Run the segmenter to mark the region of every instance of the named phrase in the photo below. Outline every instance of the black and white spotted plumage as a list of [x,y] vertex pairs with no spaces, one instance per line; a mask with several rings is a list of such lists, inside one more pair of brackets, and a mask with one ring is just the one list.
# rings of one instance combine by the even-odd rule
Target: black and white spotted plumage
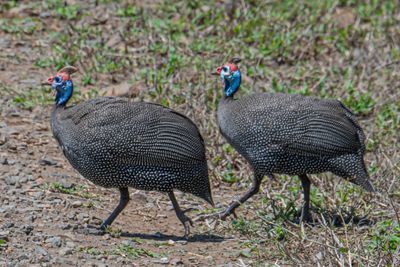
[[211,202],[211,195],[203,140],[194,123],[186,117],[168,108],[156,104],[141,102],[132,102],[126,99],[109,97],[100,97],[69,107],[55,107],[52,116],[52,130],[66,157],[73,167],[86,178],[98,185],[105,187],[132,187],[143,190],[154,190],[166,192],[176,189],[193,194]]
[[257,173],[264,175],[273,173],[295,175],[318,173],[329,171],[363,187],[366,191],[374,191],[365,168],[363,157],[365,150],[365,136],[354,116],[339,100],[324,100],[295,94],[291,95],[268,93],[259,93],[243,97],[238,100],[224,96],[219,105],[218,112],[218,121],[221,132],[237,151],[247,159]]
[[179,207],[173,191],[175,189],[192,194],[201,198],[213,205],[204,146],[204,142],[195,124],[188,118],[168,108],[156,104],[141,102],[133,102],[127,99],[110,97],[100,97],[69,107],[62,105],[56,104],[52,113],[51,125],[53,133],[66,157],[71,164],[80,174],[94,183],[101,186],[118,188],[120,192],[120,200],[118,205],[100,227],[101,232],[112,223],[126,206],[129,200],[129,187],[144,190],[152,190],[166,192],[171,200],[177,216],[185,228],[185,237],[189,235],[189,226],[192,222]]

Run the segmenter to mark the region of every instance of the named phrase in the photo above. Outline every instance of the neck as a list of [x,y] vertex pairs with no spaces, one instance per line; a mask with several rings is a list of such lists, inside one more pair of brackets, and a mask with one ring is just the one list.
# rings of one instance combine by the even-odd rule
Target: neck
[[221,98],[222,101],[229,101],[234,99],[233,96],[232,94],[232,96],[228,96],[224,93]]
[[235,71],[230,77],[225,79],[224,82],[224,95],[227,97],[233,97],[234,95],[238,90],[240,86],[241,82],[241,75],[239,70]]
[[55,100],[56,104],[56,106],[64,107],[67,103],[71,97],[73,92],[73,85],[72,80],[67,80],[61,88],[57,91]]

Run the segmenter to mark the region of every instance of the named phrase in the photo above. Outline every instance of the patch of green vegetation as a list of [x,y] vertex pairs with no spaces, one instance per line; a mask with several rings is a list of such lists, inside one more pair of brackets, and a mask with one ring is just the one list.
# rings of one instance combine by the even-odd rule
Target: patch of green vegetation
[[52,66],[53,64],[53,62],[51,58],[44,57],[44,58],[41,57],[37,59],[34,63],[35,66],[37,67],[44,68],[48,68]]
[[94,199],[98,197],[94,194],[86,192],[85,187],[84,185],[73,185],[70,187],[66,187],[61,184],[57,182],[52,182],[54,183],[47,183],[43,184],[41,188],[45,190],[48,190],[65,194],[69,194],[74,195],[88,199]]
[[78,19],[81,12],[79,4],[67,4],[67,2],[60,0],[48,0],[47,3],[49,10],[55,10],[55,13],[62,19],[71,20]]
[[372,234],[372,238],[370,240],[369,249],[377,249],[381,250],[385,252],[395,253],[400,246],[400,227],[399,223],[392,220],[385,220],[378,223],[375,228]]
[[[374,135],[373,144],[375,145],[379,144],[387,146],[391,143],[390,137],[394,137],[398,135],[398,130],[400,127],[400,103],[388,103],[381,107],[378,114],[375,120],[376,125],[379,131],[375,137]],[[396,146],[400,147],[399,141]]]
[[35,88],[29,89],[19,92],[18,93],[13,99],[13,103],[24,109],[28,109],[30,110],[36,106],[41,106],[48,105],[53,102],[53,100],[50,91],[49,87],[41,87],[39,88]]
[[343,100],[344,104],[351,109],[353,113],[357,115],[364,114],[364,115],[370,113],[373,109],[375,103],[373,99],[370,94],[369,92],[362,93],[358,91],[352,90],[351,89],[349,97]]
[[124,17],[133,17],[139,13],[139,9],[135,6],[131,5],[128,5],[128,6],[120,8],[117,9],[116,14],[117,16]]
[[17,6],[17,0],[10,0],[12,1],[8,0],[10,1],[5,1],[3,2],[1,8],[0,6],[0,11],[4,8],[6,10],[8,10]]
[[222,176],[222,180],[227,183],[232,184],[237,182],[241,179],[236,174],[231,163],[227,163],[226,168]]
[[15,18],[11,19],[0,19],[0,30],[4,31],[5,33],[9,33],[14,34],[18,33],[30,35],[34,33],[36,31],[41,30],[43,26],[42,25],[41,21],[35,18]]
[[95,203],[92,201],[87,201],[89,202],[85,202],[84,205],[86,207],[90,209],[95,207]]
[[7,241],[4,239],[0,239],[0,248],[8,247],[7,246]]
[[239,219],[232,220],[232,221],[231,225],[233,229],[243,235],[252,236],[254,236],[259,229],[259,225],[255,222],[253,221],[249,221],[243,218],[237,218]]
[[120,237],[122,233],[122,230],[118,228],[115,228],[111,226],[108,226],[106,229],[106,233],[110,234],[110,236],[115,237]]
[[143,244],[144,242],[141,238],[137,237],[133,237],[135,238],[131,238],[132,241],[138,244]]
[[226,153],[228,154],[232,154],[236,153],[236,151],[233,147],[233,146],[228,143],[224,143],[222,146],[222,150]]
[[134,259],[142,257],[160,258],[164,255],[160,254],[159,254],[152,251],[144,248],[134,247],[132,245],[126,244],[119,244],[112,252],[112,254],[117,255],[118,255]]
[[91,247],[91,246],[89,247],[80,247],[78,251],[84,253],[95,256],[103,254],[95,247]]

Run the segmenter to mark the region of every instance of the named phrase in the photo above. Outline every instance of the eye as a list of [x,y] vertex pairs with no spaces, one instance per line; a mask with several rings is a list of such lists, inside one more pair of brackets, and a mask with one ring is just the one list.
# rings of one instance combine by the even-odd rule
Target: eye
[[61,78],[60,76],[56,76],[55,78],[54,76],[54,80],[56,83],[60,83],[62,79]]
[[227,72],[228,71],[228,67],[223,67],[222,70],[223,72]]

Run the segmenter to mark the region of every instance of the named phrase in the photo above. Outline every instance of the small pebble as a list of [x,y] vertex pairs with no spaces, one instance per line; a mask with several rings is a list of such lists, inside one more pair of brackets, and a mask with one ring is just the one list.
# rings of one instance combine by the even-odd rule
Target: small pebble
[[73,208],[77,208],[82,206],[82,202],[78,200],[76,201],[75,201],[71,204]]
[[72,250],[71,248],[67,247],[63,248],[61,248],[58,253],[61,257],[62,256],[71,255],[73,251]]

